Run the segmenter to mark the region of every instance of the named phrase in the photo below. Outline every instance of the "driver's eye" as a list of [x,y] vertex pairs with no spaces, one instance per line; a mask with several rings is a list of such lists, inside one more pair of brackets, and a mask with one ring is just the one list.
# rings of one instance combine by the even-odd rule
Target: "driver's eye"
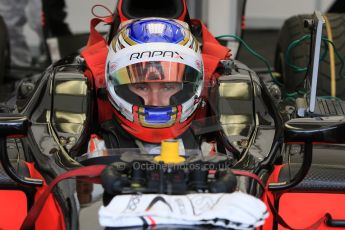
[[146,91],[148,88],[146,84],[135,84],[134,87],[136,90]]
[[168,90],[166,91],[171,90],[176,90],[181,88],[182,87],[178,84],[173,84],[175,83],[170,84],[166,83],[168,84],[164,84],[164,90]]

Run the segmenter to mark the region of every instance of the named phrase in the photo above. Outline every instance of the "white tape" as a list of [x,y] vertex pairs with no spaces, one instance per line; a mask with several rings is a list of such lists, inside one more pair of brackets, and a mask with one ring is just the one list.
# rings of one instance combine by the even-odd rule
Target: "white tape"
[[108,60],[110,61],[109,66],[109,72],[111,73],[127,66],[138,63],[152,61],[160,61],[175,62],[184,64],[192,67],[202,73],[202,68],[203,68],[201,55],[196,53],[191,49],[177,44],[165,43],[160,43],[150,43],[140,44],[128,47],[125,48],[115,53],[110,47],[109,51]]

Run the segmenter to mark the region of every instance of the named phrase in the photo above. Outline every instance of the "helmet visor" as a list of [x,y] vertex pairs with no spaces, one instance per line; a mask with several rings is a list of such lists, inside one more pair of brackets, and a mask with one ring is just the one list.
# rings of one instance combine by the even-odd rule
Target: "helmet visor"
[[[146,61],[148,62],[135,63],[119,69],[108,74],[110,80],[114,87],[125,84],[143,83],[158,82],[171,82],[190,83],[199,82],[202,78],[202,73],[190,66],[180,63],[176,62],[164,61]],[[108,70],[112,68],[109,66]]]

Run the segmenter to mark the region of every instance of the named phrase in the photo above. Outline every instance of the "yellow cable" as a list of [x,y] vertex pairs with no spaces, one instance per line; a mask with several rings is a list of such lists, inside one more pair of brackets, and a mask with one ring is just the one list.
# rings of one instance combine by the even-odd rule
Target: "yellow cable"
[[[331,96],[335,97],[336,95],[336,81],[335,64],[335,60],[334,49],[330,42],[329,44],[328,42],[329,55],[330,61],[330,71],[331,89]],[[329,21],[327,17],[328,16],[323,16],[325,20],[326,29],[327,35],[328,40],[332,42],[333,42],[332,31],[332,29]]]

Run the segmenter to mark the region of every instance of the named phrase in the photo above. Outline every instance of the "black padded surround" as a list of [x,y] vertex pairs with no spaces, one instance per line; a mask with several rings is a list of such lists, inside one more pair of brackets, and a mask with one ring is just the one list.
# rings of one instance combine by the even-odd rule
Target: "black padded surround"
[[183,90],[178,91],[177,93],[171,96],[170,101],[170,105],[179,105],[185,102],[193,96],[195,92],[194,92],[195,90],[194,89],[195,85],[191,83],[186,83],[184,84],[183,85]]
[[116,93],[122,98],[127,100],[126,101],[134,105],[144,106],[144,100],[139,96],[130,90],[127,84],[123,85],[121,85],[115,88]]
[[[301,192],[345,192],[345,166],[337,165],[329,165],[313,164],[304,180],[295,187],[291,189],[292,191]],[[291,175],[294,176],[300,167],[300,164],[290,164],[290,166],[286,165],[281,169],[279,176],[279,182],[288,181]]]
[[122,9],[121,7],[122,12],[126,17],[131,19],[147,17],[155,17],[174,18],[178,18],[182,14],[184,6],[183,5],[183,0],[123,0],[122,3]]

